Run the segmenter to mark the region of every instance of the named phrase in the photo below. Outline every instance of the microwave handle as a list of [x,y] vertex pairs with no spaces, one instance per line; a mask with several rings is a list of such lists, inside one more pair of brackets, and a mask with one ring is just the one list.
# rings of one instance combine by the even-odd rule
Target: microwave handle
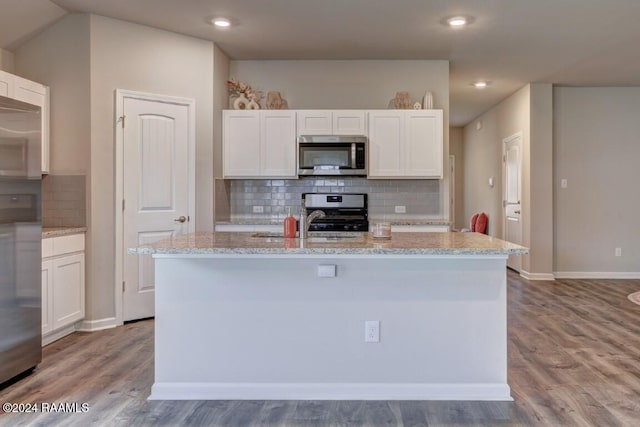
[[351,146],[351,168],[355,169],[357,167],[356,158],[356,143],[352,143]]

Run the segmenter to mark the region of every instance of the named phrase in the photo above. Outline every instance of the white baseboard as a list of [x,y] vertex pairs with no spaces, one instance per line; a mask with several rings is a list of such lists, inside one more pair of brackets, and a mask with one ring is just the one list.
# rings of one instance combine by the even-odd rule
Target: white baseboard
[[640,279],[640,272],[575,272],[561,271],[559,272],[554,272],[555,277],[559,279]]
[[52,332],[42,335],[42,345],[43,347],[68,335],[71,334],[77,330],[75,324],[72,324]]
[[512,401],[509,386],[505,383],[355,383],[187,383],[155,382],[148,400],[455,400]]
[[553,281],[557,277],[553,275],[555,274],[549,273],[531,273],[523,270],[520,272],[520,276],[528,280],[534,281],[539,280]]
[[82,320],[76,330],[84,332],[92,332],[107,329],[113,328],[118,326],[117,320],[115,317],[113,317],[95,320]]

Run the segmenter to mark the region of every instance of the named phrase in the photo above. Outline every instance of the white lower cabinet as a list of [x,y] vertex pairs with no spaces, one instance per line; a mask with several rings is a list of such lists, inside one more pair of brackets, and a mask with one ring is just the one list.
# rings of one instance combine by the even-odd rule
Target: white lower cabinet
[[283,232],[284,225],[252,224],[215,224],[215,232]]
[[430,224],[428,225],[392,225],[392,232],[450,232],[450,226],[446,225],[440,225]]
[[47,238],[42,240],[42,324],[43,346],[73,332],[77,329],[75,323],[83,319],[85,314],[85,269],[84,234],[77,234],[73,235]]

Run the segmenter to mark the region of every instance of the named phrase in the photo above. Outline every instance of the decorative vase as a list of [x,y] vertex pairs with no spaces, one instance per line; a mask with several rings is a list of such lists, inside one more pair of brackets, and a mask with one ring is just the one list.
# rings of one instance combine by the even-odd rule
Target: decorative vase
[[428,91],[426,91],[423,100],[423,109],[433,109],[433,96],[432,92]]
[[390,106],[391,106],[395,109],[411,109],[413,106],[413,102],[408,92],[397,92],[395,98],[390,102]]
[[233,101],[233,108],[237,110],[243,110],[248,109],[249,104],[250,102],[246,97],[244,93],[241,93],[240,96]]
[[283,105],[285,105],[286,101],[282,99],[280,92],[275,91],[271,91],[267,93],[267,98],[266,105],[267,109],[277,110],[287,108]]

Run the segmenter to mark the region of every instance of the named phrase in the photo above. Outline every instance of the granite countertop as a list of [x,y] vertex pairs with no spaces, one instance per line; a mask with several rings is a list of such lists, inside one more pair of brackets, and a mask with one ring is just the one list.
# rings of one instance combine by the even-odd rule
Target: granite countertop
[[275,236],[269,233],[219,232],[200,232],[181,236],[136,248],[130,248],[128,253],[139,254],[170,254],[181,255],[198,254],[221,255],[394,255],[517,255],[529,253],[527,248],[478,233],[441,232],[437,233],[392,233],[392,237],[386,240],[373,238],[369,233],[344,233],[350,237],[335,238],[335,233],[312,233],[309,239],[286,239],[282,237],[255,237],[256,235]]
[[[389,219],[375,218],[369,217],[369,223],[378,222],[388,222],[392,225],[400,225],[404,226],[419,225],[444,225],[448,226],[451,225],[451,221],[440,218],[428,219]],[[254,219],[248,218],[246,219],[236,219],[225,221],[216,221],[216,225],[282,225],[284,218],[276,218]]]
[[42,238],[55,237],[74,234],[83,233],[87,231],[87,227],[42,227]]

